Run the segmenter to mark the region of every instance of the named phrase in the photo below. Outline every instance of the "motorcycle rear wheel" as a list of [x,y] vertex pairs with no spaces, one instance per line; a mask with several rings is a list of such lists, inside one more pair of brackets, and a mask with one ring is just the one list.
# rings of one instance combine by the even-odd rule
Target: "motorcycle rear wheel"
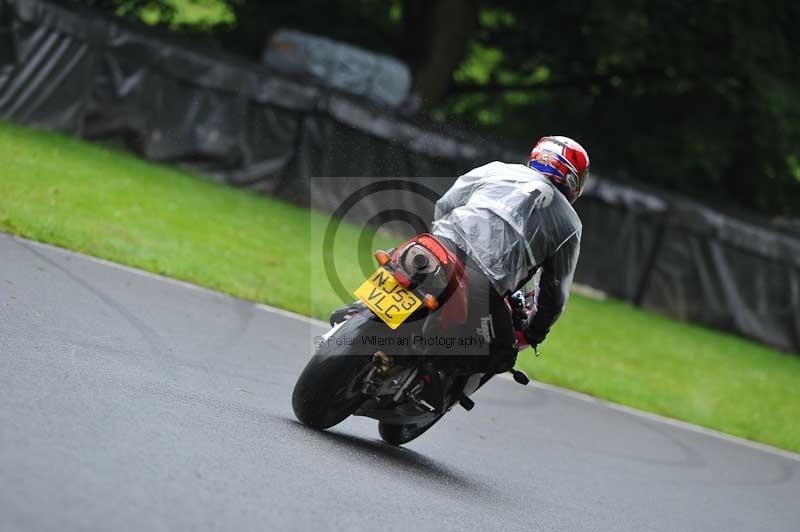
[[[339,423],[355,412],[365,399],[359,388],[353,386],[353,382],[372,360],[370,356],[349,354],[349,345],[337,345],[337,342],[325,342],[309,361],[295,384],[292,396],[292,405],[295,416],[304,424],[317,429],[327,429]],[[359,316],[353,316],[333,336],[356,336],[359,329],[367,320]]]

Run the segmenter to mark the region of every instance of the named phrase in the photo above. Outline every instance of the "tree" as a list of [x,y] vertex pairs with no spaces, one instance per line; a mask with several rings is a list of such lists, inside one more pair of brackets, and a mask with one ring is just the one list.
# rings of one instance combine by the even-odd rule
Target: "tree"
[[739,206],[771,213],[800,213],[800,187],[797,164],[800,141],[800,80],[799,43],[795,29],[800,21],[800,5],[793,2],[743,3],[715,2],[612,0],[601,3],[565,2],[537,13],[538,6],[522,2],[498,2],[492,18],[484,16],[482,30],[472,44],[476,53],[495,58],[486,72],[467,62],[455,76],[461,80],[446,103],[449,109],[511,135],[530,135],[530,131],[567,131],[586,141],[591,149],[594,165],[607,175],[622,175],[734,207]]
[[543,133],[564,133],[578,138],[589,147],[595,169],[604,175],[628,178],[691,194],[707,201],[774,214],[800,214],[800,83],[800,4],[789,0],[770,0],[763,2],[609,0],[602,2],[567,0],[558,3],[515,0],[295,0],[291,2],[264,2],[256,0],[204,0],[224,6],[231,15],[218,23],[188,24],[180,20],[181,9],[200,0],[80,0],[86,4],[124,15],[150,13],[150,19],[175,29],[193,31],[220,48],[257,60],[271,31],[284,26],[323,35],[399,57],[413,67],[414,89],[434,115],[471,124],[494,136],[530,142]]

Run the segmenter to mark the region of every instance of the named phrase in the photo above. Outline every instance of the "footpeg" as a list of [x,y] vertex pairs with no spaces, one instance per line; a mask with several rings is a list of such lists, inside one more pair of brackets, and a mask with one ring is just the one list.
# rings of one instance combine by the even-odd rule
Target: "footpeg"
[[522,371],[513,368],[508,372],[512,374],[514,380],[518,383],[522,385],[528,385],[530,381],[529,377]]
[[462,395],[461,399],[460,399],[459,403],[465,410],[470,411],[474,408],[475,404],[475,402],[465,395]]

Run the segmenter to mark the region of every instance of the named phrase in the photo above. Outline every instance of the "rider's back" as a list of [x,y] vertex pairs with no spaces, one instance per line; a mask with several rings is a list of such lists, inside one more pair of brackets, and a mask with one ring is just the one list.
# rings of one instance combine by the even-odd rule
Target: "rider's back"
[[540,266],[555,262],[563,273],[560,277],[568,276],[570,282],[578,254],[581,231],[580,219],[569,202],[545,176],[524,165],[493,162],[477,168],[460,177],[447,193],[437,202],[433,233],[451,240],[464,250],[480,267],[500,294],[516,290]]

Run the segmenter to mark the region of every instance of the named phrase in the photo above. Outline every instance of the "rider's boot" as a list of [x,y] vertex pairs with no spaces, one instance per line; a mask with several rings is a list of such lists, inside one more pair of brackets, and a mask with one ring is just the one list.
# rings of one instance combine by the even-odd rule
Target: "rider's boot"
[[517,350],[514,348],[494,348],[490,350],[490,358],[488,371],[492,373],[498,374],[510,371],[512,370],[516,362],[517,356]]
[[504,350],[501,352],[492,354],[489,369],[490,372],[498,374],[500,373],[509,372],[517,383],[524,385],[527,385],[530,381],[529,377],[523,371],[515,369],[514,367],[517,357],[517,350]]

